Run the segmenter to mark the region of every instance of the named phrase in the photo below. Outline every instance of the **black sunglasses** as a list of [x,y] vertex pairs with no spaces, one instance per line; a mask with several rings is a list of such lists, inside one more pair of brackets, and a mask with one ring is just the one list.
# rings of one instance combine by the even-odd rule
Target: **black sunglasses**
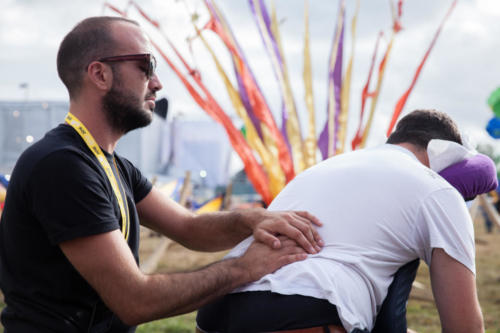
[[157,63],[155,58],[152,54],[148,53],[142,54],[135,54],[115,56],[101,58],[96,61],[103,62],[110,62],[133,61],[142,61],[147,64],[147,68],[145,70],[146,75],[148,79],[151,79],[155,73]]

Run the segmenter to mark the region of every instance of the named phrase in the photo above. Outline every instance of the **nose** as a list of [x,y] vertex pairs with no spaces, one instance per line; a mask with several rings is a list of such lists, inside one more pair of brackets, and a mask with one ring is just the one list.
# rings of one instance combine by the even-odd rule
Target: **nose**
[[163,86],[160,81],[158,75],[155,73],[151,78],[149,81],[148,87],[151,91],[155,92],[160,90],[164,87]]

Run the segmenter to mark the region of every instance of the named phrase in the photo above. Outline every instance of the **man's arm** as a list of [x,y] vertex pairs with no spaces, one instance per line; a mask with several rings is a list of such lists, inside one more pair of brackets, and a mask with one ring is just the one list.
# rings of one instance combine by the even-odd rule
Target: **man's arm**
[[484,332],[483,319],[477,296],[475,280],[474,274],[462,264],[451,257],[441,248],[434,248],[432,254],[430,271],[432,288],[440,318],[443,332],[445,333],[449,332],[458,333],[462,332],[467,333]]
[[124,323],[131,325],[191,311],[219,296],[226,294],[238,286],[256,280],[286,264],[306,258],[307,254],[291,240],[281,239],[282,247],[276,251],[261,243],[254,242],[242,257],[219,262],[197,271],[185,273],[144,275],[139,269],[128,246],[119,230],[63,242],[60,246],[64,254],[83,277],[97,292],[105,303]]
[[270,212],[264,209],[254,209],[219,212],[198,215],[189,211],[164,195],[154,187],[149,194],[137,204],[137,209],[143,225],[157,231],[191,249],[203,251],[215,251],[227,249],[232,247],[253,233],[255,239],[274,248],[279,248],[281,244],[277,236],[284,235],[294,240],[310,253],[315,253],[319,251],[323,243],[315,227],[322,225],[315,217],[306,212]]

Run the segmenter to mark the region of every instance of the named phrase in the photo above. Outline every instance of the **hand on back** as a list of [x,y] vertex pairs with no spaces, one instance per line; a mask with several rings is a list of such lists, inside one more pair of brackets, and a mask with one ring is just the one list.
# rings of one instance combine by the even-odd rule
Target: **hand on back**
[[277,249],[283,246],[280,236],[284,236],[294,241],[307,252],[311,254],[319,252],[324,243],[316,229],[319,226],[323,225],[317,218],[305,211],[289,211],[275,212],[262,209],[251,209],[241,213],[251,215],[247,219],[249,222],[249,226],[253,231],[253,235],[256,240],[265,244],[272,248]]
[[285,265],[298,261],[303,260],[307,258],[307,254],[303,248],[299,246],[296,242],[283,236],[279,236],[278,239],[281,244],[279,248],[274,249],[263,243],[256,241],[252,243],[243,256],[239,258],[238,263],[244,270],[248,272],[248,277],[249,281],[254,281],[259,279],[265,275],[273,272]]

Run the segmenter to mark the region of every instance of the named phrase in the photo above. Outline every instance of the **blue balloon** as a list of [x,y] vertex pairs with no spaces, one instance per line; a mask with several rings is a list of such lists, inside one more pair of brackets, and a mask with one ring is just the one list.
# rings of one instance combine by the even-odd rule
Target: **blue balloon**
[[500,138],[500,118],[496,117],[493,117],[488,123],[486,127],[487,132],[488,132],[492,137],[497,139]]

